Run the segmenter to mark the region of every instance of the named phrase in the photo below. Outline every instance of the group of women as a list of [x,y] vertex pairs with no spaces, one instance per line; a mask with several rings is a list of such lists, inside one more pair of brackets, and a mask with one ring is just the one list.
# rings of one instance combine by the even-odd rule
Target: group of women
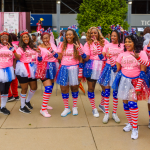
[[[69,88],[71,89],[73,104],[72,113],[74,116],[78,115],[77,104],[79,92],[79,84],[84,76],[86,78],[88,86],[88,97],[92,107],[92,112],[94,117],[99,117],[98,111],[95,105],[95,96],[94,92],[96,83],[100,84],[102,89],[101,96],[101,101],[99,107],[105,114],[103,119],[103,123],[108,123],[110,114],[109,113],[109,99],[112,87],[113,91],[113,107],[112,118],[118,123],[121,121],[117,115],[118,98],[123,100],[123,106],[128,122],[128,124],[122,129],[126,132],[132,131],[131,138],[136,140],[138,137],[138,109],[137,100],[148,100],[149,96],[149,84],[150,76],[148,67],[149,65],[148,57],[146,53],[150,53],[150,44],[146,46],[144,51],[141,43],[137,35],[132,34],[124,38],[124,41],[121,41],[120,33],[116,30],[113,30],[111,34],[111,43],[108,42],[102,35],[99,29],[95,27],[91,27],[87,33],[87,41],[84,46],[80,42],[75,30],[69,29],[66,31],[64,41],[57,48],[54,43],[50,43],[50,35],[48,32],[44,32],[41,36],[43,43],[37,48],[35,48],[28,32],[24,30],[20,35],[19,48],[12,44],[12,39],[9,33],[5,31],[1,33],[0,56],[0,81],[1,103],[1,112],[9,115],[10,111],[6,107],[8,96],[8,92],[11,82],[17,77],[21,87],[21,95],[20,93],[21,105],[18,111],[25,113],[31,113],[32,106],[30,101],[37,89],[37,79],[41,80],[45,89],[43,95],[43,101],[40,112],[45,117],[50,117],[51,115],[46,111],[53,108],[47,104],[52,93],[54,85],[54,80],[56,77],[56,83],[60,85],[63,100],[65,109],[61,114],[62,118],[71,113],[71,110],[68,104],[69,96]],[[14,58],[17,62],[15,67],[13,67]],[[28,86],[29,85],[30,89],[27,97]],[[62,60],[60,65],[58,60]]]

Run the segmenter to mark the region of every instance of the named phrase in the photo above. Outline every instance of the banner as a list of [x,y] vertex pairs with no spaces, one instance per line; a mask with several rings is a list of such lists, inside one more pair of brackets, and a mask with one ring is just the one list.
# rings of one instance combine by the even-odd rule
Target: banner
[[38,20],[41,20],[43,25],[41,26],[52,26],[52,14],[31,14],[30,19],[30,25],[32,26],[36,26],[36,23],[38,23]]
[[19,13],[17,12],[4,12],[4,31],[6,31],[10,33],[18,33],[19,29]]

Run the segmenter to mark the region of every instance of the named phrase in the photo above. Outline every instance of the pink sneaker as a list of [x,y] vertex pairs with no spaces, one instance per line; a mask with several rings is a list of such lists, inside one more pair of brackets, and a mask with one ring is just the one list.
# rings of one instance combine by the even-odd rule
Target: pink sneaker
[[47,110],[42,110],[44,111],[40,110],[40,112],[43,116],[47,118],[47,117],[51,117],[51,116],[48,112]]
[[48,106],[47,105],[47,110],[52,110],[53,108],[54,107]]

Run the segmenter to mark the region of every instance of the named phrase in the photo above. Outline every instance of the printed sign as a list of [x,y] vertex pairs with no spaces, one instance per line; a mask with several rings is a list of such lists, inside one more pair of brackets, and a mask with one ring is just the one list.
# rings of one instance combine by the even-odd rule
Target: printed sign
[[10,33],[18,33],[19,29],[19,13],[17,12],[4,12],[4,31],[6,31]]

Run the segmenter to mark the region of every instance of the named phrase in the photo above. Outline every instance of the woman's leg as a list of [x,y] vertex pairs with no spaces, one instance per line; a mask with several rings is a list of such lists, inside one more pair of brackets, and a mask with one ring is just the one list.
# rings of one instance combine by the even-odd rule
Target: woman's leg
[[73,109],[73,114],[74,116],[78,115],[78,111],[76,106],[77,104],[78,97],[79,93],[79,85],[75,85],[77,86],[71,86],[72,95],[73,101],[73,106],[72,111]]
[[123,129],[123,131],[128,132],[132,130],[132,125],[133,125],[131,116],[128,103],[128,100],[123,100],[123,105],[125,114],[128,121],[128,123]]
[[102,85],[100,85],[102,89],[101,96],[101,101],[99,105],[99,109],[103,111],[105,114],[104,100],[105,102],[105,87]]
[[52,91],[53,87],[50,79],[48,79],[44,81],[43,84],[45,88],[45,90],[43,94],[43,98],[42,109],[41,108],[40,112],[44,117],[48,117],[52,116],[48,113],[47,108],[48,102],[50,98]]
[[32,105],[31,107],[30,101],[37,89],[37,81],[30,81],[29,83],[30,89],[28,93],[28,96],[25,103],[28,109],[33,109]]
[[128,103],[129,107],[132,120],[133,126],[133,128],[131,136],[132,139],[137,139],[138,137],[138,124],[137,126],[138,122],[138,113],[139,111],[138,106],[136,101],[128,101]]
[[[11,86],[10,86],[8,94],[8,102],[11,101],[15,100],[14,99],[13,94],[12,96]],[[12,84],[12,83],[11,82],[11,84]]]
[[16,100],[19,98],[18,95],[18,81],[17,77],[12,81],[11,88],[13,96]]
[[95,96],[94,92],[96,83],[96,80],[90,80],[92,79],[88,80],[87,79],[88,89],[88,97],[92,107],[93,116],[95,117],[99,117],[99,114],[96,108],[95,103]]
[[113,110],[112,117],[113,119],[116,123],[120,123],[120,119],[118,117],[116,113],[118,105],[118,96],[117,98],[118,91],[114,90],[113,91]]
[[148,128],[150,128],[150,98],[149,96],[148,105],[148,109],[149,119],[149,123]]
[[104,103],[105,111],[105,115],[103,119],[103,123],[106,123],[104,124],[108,123],[109,117],[109,110],[108,112],[109,108],[109,104],[110,90],[110,86],[106,86],[105,89],[105,98]]
[[62,94],[62,96],[65,108],[64,110],[61,114],[62,117],[66,117],[67,115],[71,113],[70,108],[68,105],[69,93],[69,85],[67,86],[60,86]]
[[21,89],[20,100],[21,98],[21,106],[19,110],[20,112],[27,113],[31,113],[25,105],[26,96],[28,88],[28,84],[30,83],[26,82],[28,83],[20,83]]
[[9,112],[11,111],[7,110],[6,105],[8,98],[8,93],[10,86],[11,82],[6,82],[4,86],[5,86],[4,90],[5,91],[1,92],[1,112],[4,114],[8,115],[11,113]]

